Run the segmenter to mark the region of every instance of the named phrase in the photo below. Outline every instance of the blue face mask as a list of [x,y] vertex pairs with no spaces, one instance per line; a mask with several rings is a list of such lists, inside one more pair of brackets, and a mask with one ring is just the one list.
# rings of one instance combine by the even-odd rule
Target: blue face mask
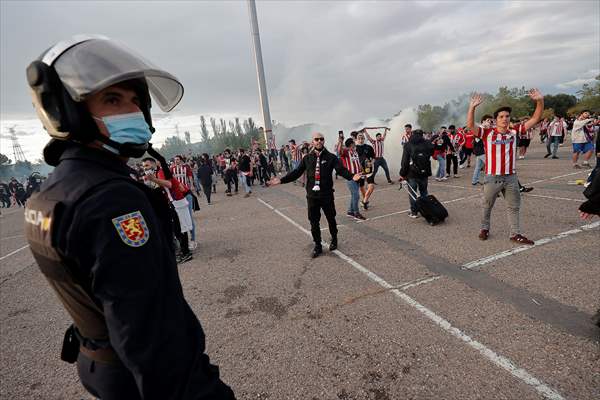
[[[103,122],[110,136],[110,139],[118,143],[146,144],[151,140],[152,134],[142,112],[134,112],[136,113],[131,113],[102,117],[103,118],[92,117]],[[104,144],[105,148],[114,152],[116,149]]]

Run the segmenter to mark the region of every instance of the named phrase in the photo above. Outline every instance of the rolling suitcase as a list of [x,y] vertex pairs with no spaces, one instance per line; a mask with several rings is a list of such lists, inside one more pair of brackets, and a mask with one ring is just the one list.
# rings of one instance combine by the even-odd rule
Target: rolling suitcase
[[417,210],[426,220],[431,225],[435,225],[444,221],[448,217],[448,213],[445,207],[432,194],[425,197],[418,197],[417,194],[407,182],[406,186],[409,196],[416,201]]

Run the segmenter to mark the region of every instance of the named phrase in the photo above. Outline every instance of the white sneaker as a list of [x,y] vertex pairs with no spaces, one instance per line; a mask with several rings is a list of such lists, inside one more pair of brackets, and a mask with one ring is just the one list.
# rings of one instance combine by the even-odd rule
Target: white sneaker
[[447,181],[448,179],[449,178],[445,176],[439,179],[442,181]]
[[197,247],[197,243],[194,241],[190,241],[189,244],[189,249],[191,250],[195,250]]

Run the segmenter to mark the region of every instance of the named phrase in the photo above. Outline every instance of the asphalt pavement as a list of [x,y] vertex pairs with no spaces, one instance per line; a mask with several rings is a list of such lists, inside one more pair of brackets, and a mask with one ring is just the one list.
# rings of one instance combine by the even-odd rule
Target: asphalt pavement
[[[304,187],[290,184],[269,188],[254,187],[251,198],[225,197],[222,181],[210,207],[200,198],[201,210],[195,214],[198,245],[192,261],[178,266],[185,294],[206,331],[208,352],[240,399],[374,400],[403,399],[600,399],[600,333],[591,323],[592,314],[600,307],[600,218],[582,222],[576,209],[583,200],[583,187],[572,183],[585,177],[590,170],[576,170],[571,167],[569,145],[560,148],[558,160],[544,159],[545,146],[534,142],[526,159],[517,162],[519,181],[536,189],[522,196],[521,219],[523,234],[537,242],[529,248],[510,242],[505,202],[499,198],[493,211],[490,238],[484,242],[478,240],[482,186],[471,186],[472,168],[458,170],[461,177],[442,182],[430,180],[429,191],[445,203],[450,215],[446,222],[433,228],[420,219],[408,219],[408,194],[396,183],[389,186],[380,170],[370,209],[362,212],[369,219],[360,222],[346,216],[349,195],[342,177],[335,182],[339,231],[339,250],[312,260]],[[75,366],[60,361],[60,344],[70,321],[37,268],[23,235],[22,209],[1,210],[0,227],[0,399],[92,399],[79,384]],[[323,241],[330,240],[327,230],[323,229]]]

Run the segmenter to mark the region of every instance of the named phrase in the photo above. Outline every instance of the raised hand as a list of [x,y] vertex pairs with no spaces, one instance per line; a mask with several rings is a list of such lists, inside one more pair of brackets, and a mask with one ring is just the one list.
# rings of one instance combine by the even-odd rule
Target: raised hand
[[482,94],[474,93],[473,94],[471,97],[470,103],[470,107],[474,108],[478,106],[483,102],[483,97],[480,95]]
[[533,88],[529,91],[528,95],[529,93],[530,98],[536,101],[543,99],[543,95],[537,88]]

